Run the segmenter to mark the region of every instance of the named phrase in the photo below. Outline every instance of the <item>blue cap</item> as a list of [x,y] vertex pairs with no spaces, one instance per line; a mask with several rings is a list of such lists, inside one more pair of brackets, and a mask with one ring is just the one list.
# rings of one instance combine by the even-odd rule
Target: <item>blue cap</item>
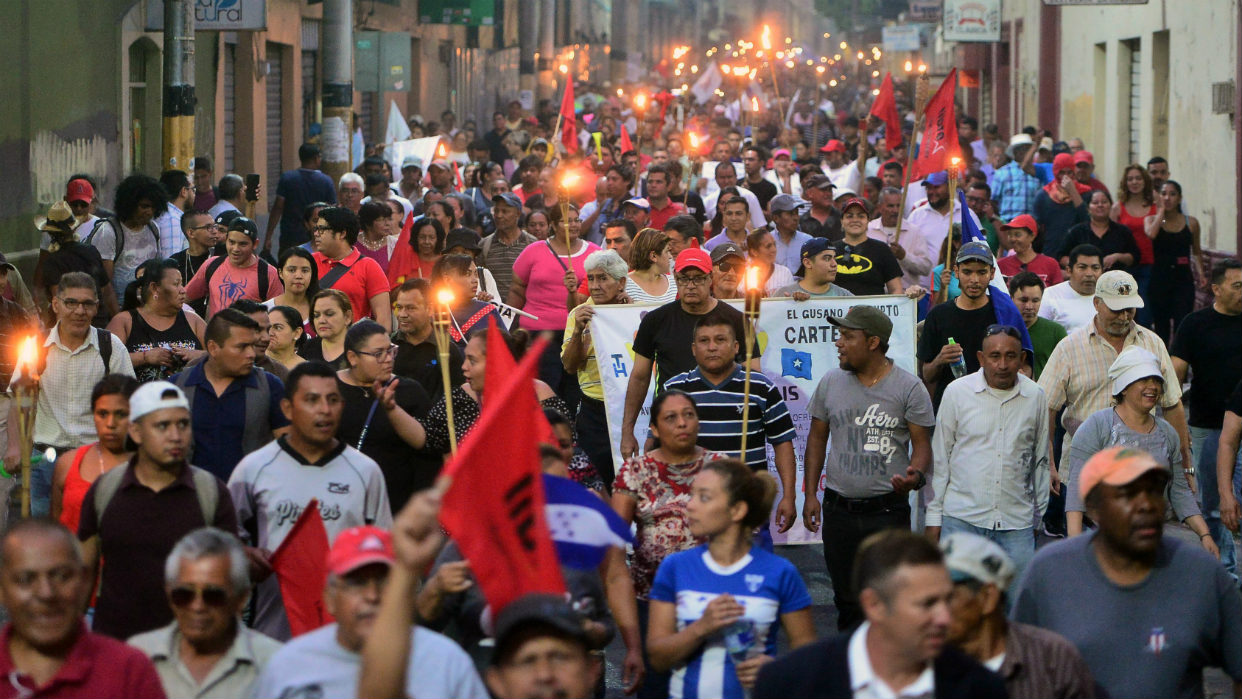
[[923,182],[923,186],[938,186],[948,184],[948,176],[947,171],[940,171],[927,175]]
[[991,251],[987,244],[981,241],[975,240],[964,244],[959,250],[954,262],[960,264],[970,261],[979,261],[991,266],[995,262]]

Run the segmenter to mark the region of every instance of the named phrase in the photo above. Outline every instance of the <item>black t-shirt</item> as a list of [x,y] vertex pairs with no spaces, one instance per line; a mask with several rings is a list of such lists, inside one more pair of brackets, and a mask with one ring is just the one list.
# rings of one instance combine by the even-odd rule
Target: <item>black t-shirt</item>
[[752,182],[748,180],[743,180],[741,185],[752,192],[754,194],[762,209],[766,211],[770,200],[777,195],[778,191],[775,185],[766,179],[761,178],[758,182]]
[[[439,472],[442,461],[440,454],[425,448],[415,450],[397,434],[382,406],[376,405],[360,451],[376,461],[384,476],[390,502],[394,511],[398,511],[414,492],[431,486]],[[338,439],[356,448],[374,402],[374,395],[370,389],[348,384],[337,379],[345,404],[337,434]],[[423,421],[434,403],[419,383],[410,379],[397,378],[396,402],[406,413]]]
[[[692,351],[694,328],[700,316],[686,312],[679,301],[673,301],[649,312],[643,317],[633,343],[633,349],[636,354],[656,360],[656,393],[662,392],[665,380],[696,367]],[[744,337],[744,317],[740,311],[720,301],[716,307],[732,320],[739,346],[738,362],[745,362]],[[760,352],[757,340],[752,355],[759,358]]]
[[[917,350],[918,359],[925,364],[933,361],[951,336],[961,346],[968,373],[973,373],[980,368],[976,353],[981,350],[983,338],[987,327],[997,322],[991,300],[982,308],[971,310],[962,310],[953,302],[942,303],[932,308],[925,319]],[[933,399],[934,407],[938,410],[944,390],[954,379],[951,367],[945,364],[937,377],[937,384]]]
[[[187,248],[169,256],[177,265],[183,276],[183,282],[187,285],[200,268],[213,253],[210,249],[201,255],[191,256]],[[208,297],[204,295],[201,299],[194,301],[187,300],[187,304],[192,308],[202,317],[207,318]]]
[[839,215],[833,209],[822,223],[808,211],[799,220],[798,230],[805,232],[813,237],[826,239],[830,241],[840,241],[843,237],[841,222]]
[[1180,358],[1189,364],[1193,373],[1188,399],[1188,422],[1191,426],[1215,430],[1221,429],[1226,402],[1233,388],[1242,378],[1242,315],[1232,316],[1221,314],[1211,306],[1188,314],[1178,328],[1169,352],[1171,356]]
[[[102,263],[101,256],[95,246],[75,241],[61,244],[55,252],[49,252],[43,262],[42,281],[46,289],[59,284],[59,280],[64,274],[72,272],[82,272],[88,274],[95,281],[98,288],[103,289],[110,281]],[[92,324],[97,327],[105,327],[109,319],[106,315],[101,302]]]
[[[1082,244],[1090,244],[1098,248],[1105,257],[1112,254],[1125,253],[1133,255],[1136,265],[1141,253],[1130,230],[1120,223],[1110,221],[1108,229],[1103,237],[1098,237],[1091,228],[1090,222],[1080,223],[1070,228],[1062,244],[1059,252],[1053,250],[1051,255],[1059,261],[1059,257],[1067,257],[1074,248]],[[1107,269],[1128,270],[1131,266],[1119,263]]]
[[[412,379],[420,384],[429,396],[435,398],[443,396],[443,383],[438,351],[432,335],[417,345],[409,343],[401,332],[393,335],[393,341],[398,348],[394,363],[393,374]],[[466,381],[462,370],[463,358],[462,350],[455,343],[449,342],[449,363],[451,387],[457,387]]]
[[837,275],[835,283],[856,296],[887,294],[886,283],[893,279],[902,277],[903,272],[890,247],[886,244],[868,237],[860,243],[851,245],[842,240],[835,243],[837,254]]

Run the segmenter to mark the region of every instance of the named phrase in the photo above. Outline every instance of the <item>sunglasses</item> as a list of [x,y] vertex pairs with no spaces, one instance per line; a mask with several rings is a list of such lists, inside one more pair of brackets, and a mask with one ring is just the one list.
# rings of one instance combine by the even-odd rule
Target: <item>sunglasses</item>
[[736,269],[740,269],[744,267],[744,263],[728,261],[727,259],[722,261],[716,265],[720,270],[726,273],[734,271]]
[[198,588],[186,585],[173,588],[169,594],[170,601],[173,606],[181,608],[191,605],[200,595],[205,606],[217,608],[224,607],[230,600],[230,591],[221,586],[209,585]]
[[1019,330],[1012,326],[1003,324],[992,324],[987,327],[985,331],[984,338],[1002,334],[1012,337],[1021,341],[1021,335]]

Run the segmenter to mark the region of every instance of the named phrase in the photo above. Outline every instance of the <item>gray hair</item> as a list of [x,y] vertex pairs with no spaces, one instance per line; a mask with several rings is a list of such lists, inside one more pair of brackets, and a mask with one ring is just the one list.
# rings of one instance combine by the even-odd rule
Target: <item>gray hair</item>
[[357,185],[361,188],[365,189],[365,185],[362,177],[356,173],[352,172],[345,172],[340,178],[338,184],[338,189],[348,183]]
[[250,587],[248,563],[244,549],[236,537],[229,533],[214,527],[204,527],[193,531],[181,538],[174,547],[166,560],[165,571],[165,583],[170,586],[176,583],[182,560],[194,561],[213,556],[223,556],[229,559],[229,577],[235,594],[246,594]]
[[625,279],[628,273],[628,265],[615,250],[600,250],[589,254],[584,263],[584,268],[587,273],[596,269],[603,269],[611,278],[619,280]]

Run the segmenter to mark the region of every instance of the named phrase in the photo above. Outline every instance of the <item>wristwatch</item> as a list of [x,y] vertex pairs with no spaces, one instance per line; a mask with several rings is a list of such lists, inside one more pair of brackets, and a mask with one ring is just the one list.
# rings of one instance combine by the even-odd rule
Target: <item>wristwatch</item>
[[918,480],[913,490],[919,490],[927,484],[927,478],[925,474],[922,470],[915,470]]

